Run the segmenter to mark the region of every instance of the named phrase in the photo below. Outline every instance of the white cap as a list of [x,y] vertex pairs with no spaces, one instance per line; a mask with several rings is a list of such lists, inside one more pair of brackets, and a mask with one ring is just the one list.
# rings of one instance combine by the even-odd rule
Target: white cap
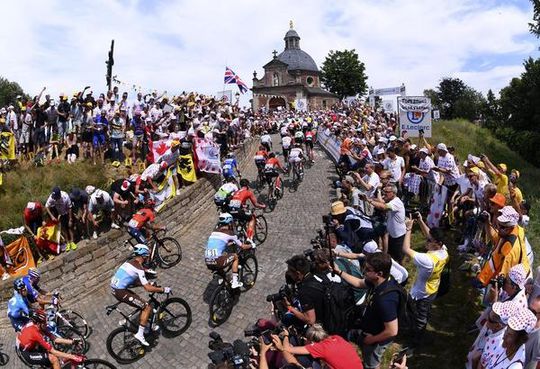
[[389,139],[390,142],[392,142],[396,140],[398,138],[394,135],[391,135]]
[[443,143],[439,143],[437,146],[438,151],[439,150],[442,150],[448,152],[447,146]]
[[364,253],[372,254],[381,251],[378,247],[377,243],[375,241],[371,240],[364,245],[363,248]]
[[424,147],[420,149],[419,152],[424,153],[429,155],[429,150],[426,148]]

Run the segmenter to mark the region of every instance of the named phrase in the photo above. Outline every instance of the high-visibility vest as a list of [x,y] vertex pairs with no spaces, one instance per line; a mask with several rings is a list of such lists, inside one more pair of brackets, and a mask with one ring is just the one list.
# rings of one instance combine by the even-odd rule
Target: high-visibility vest
[[431,295],[438,292],[439,284],[440,286],[441,275],[445,265],[449,260],[449,255],[445,258],[439,258],[435,252],[428,252],[427,255],[433,260],[434,266],[432,272],[430,276],[426,282],[426,294]]

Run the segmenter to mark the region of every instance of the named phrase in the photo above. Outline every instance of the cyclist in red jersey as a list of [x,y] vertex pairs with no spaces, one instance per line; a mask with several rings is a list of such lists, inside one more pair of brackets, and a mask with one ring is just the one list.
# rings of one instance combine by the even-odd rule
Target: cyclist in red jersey
[[57,350],[43,337],[46,336],[55,343],[71,345],[76,341],[72,340],[56,337],[49,333],[47,329],[46,314],[41,310],[37,310],[30,313],[30,317],[32,321],[24,326],[17,336],[16,345],[22,357],[31,365],[40,365],[49,366],[54,369],[61,369],[59,358],[68,359],[78,363],[82,362],[82,357],[70,354]]
[[243,221],[248,221],[247,234],[247,239],[246,241],[254,245],[253,238],[255,230],[255,225],[256,221],[254,213],[246,209],[246,207],[248,200],[257,208],[264,209],[266,205],[259,203],[253,193],[249,188],[249,181],[243,178],[240,182],[241,189],[234,193],[229,203],[229,212],[235,219]]
[[270,197],[273,185],[271,186],[273,180],[279,177],[278,169],[284,172],[285,168],[281,164],[278,158],[277,159],[274,152],[270,152],[264,168],[264,172],[269,185],[268,192],[268,197]]
[[128,224],[128,232],[132,237],[136,239],[138,243],[146,244],[147,240],[148,234],[146,229],[157,230],[164,230],[165,227],[153,224],[155,218],[155,214],[153,210],[155,205],[155,201],[149,199],[145,201],[144,207],[134,214]]

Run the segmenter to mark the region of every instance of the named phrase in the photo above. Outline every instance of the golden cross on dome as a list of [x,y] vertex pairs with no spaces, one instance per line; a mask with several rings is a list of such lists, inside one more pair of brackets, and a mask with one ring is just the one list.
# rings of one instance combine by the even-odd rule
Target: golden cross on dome
[[293,22],[291,19],[289,25],[290,23],[290,29],[293,29],[294,28],[293,23]]

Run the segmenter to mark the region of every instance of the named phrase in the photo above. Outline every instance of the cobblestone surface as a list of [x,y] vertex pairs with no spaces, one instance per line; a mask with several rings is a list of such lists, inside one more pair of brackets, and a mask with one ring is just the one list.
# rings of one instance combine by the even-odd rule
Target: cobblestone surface
[[[329,211],[331,192],[329,185],[329,178],[333,172],[333,167],[322,150],[316,149],[316,163],[306,171],[305,178],[295,193],[285,190],[283,199],[279,201],[274,212],[264,214],[268,222],[269,235],[265,243],[256,249],[259,263],[259,275],[255,286],[249,291],[241,295],[240,299],[228,321],[221,326],[214,329],[226,340],[231,342],[237,338],[242,338],[244,329],[261,317],[270,317],[270,307],[265,299],[266,295],[277,291],[284,281],[285,261],[292,255],[310,247],[310,241],[315,235],[316,230],[321,227],[321,216]],[[170,339],[160,337],[155,347],[136,363],[117,367],[128,368],[206,368],[208,364],[208,334],[213,330],[208,323],[209,316],[207,298],[216,286],[211,281],[211,274],[206,268],[203,258],[206,241],[216,221],[217,215],[214,204],[210,202],[204,204],[204,216],[192,224],[188,231],[173,235],[181,242],[184,257],[181,263],[171,270],[159,270],[159,284],[173,287],[174,295],[183,297],[190,305],[193,315],[193,322],[187,332],[178,337]],[[82,313],[93,328],[93,332],[89,339],[91,348],[87,356],[101,358],[114,362],[107,352],[105,342],[110,331],[117,326],[120,315],[114,313],[107,317],[104,307],[116,301],[110,294],[106,283],[90,296],[85,297],[69,307]],[[2,351],[7,353],[11,358],[7,368],[23,368],[13,350],[14,332],[9,330],[0,330],[0,343],[4,344]],[[244,177],[252,179],[256,178],[256,169],[252,161],[241,170]],[[278,138],[274,137],[275,148],[280,147]]]

